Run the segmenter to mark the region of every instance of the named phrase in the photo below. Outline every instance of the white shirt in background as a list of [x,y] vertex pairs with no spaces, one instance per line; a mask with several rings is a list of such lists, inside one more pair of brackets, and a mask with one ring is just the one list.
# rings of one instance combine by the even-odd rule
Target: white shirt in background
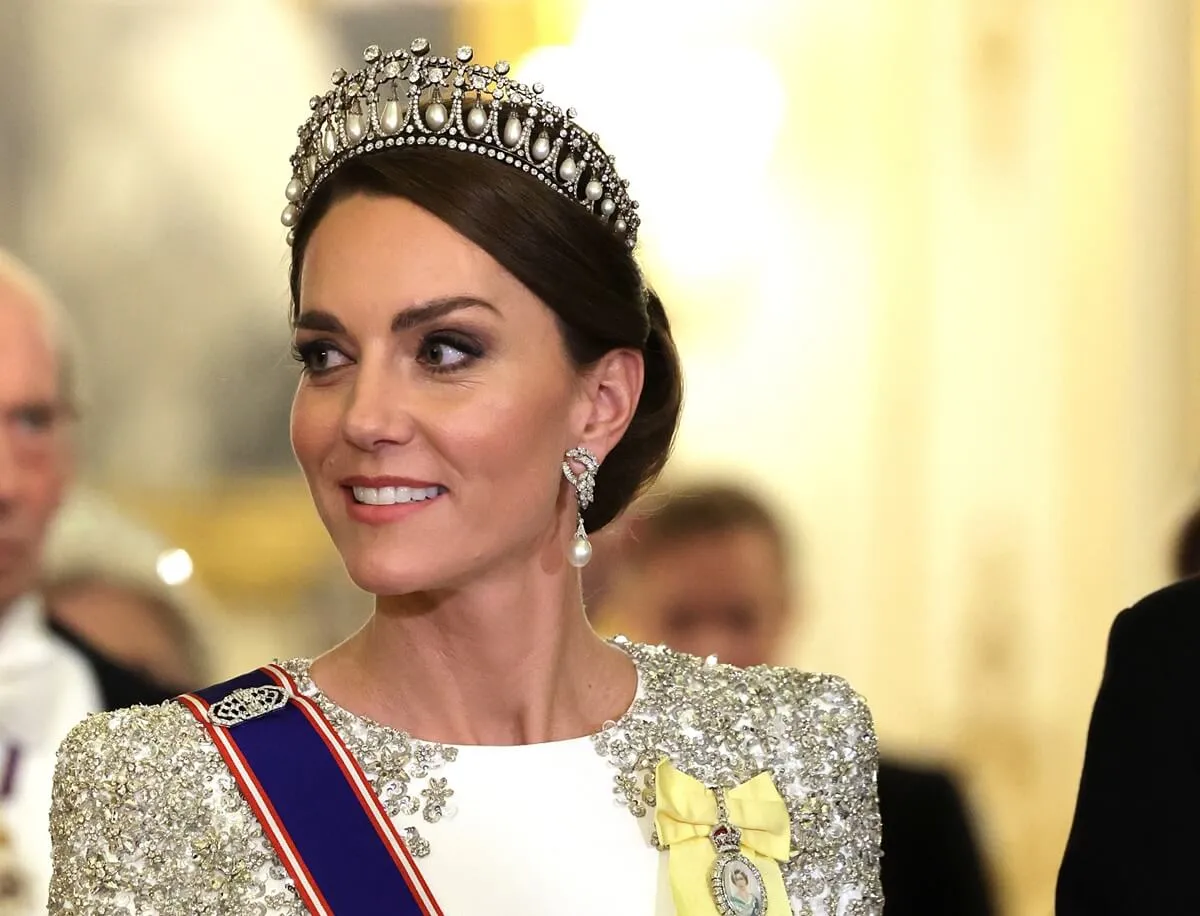
[[[0,817],[7,842],[0,846],[0,872],[15,868],[22,891],[19,898],[0,899],[0,916],[44,915],[52,864],[49,832],[49,812],[56,750],[71,728],[88,715],[103,708],[101,692],[92,668],[78,651],[56,636],[46,624],[40,599],[33,595],[20,598],[0,614],[0,791],[9,790],[0,800]],[[7,884],[0,873],[0,888]]]

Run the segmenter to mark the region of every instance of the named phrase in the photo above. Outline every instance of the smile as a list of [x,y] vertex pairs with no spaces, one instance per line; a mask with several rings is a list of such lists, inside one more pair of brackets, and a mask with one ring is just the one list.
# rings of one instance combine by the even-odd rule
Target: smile
[[386,506],[431,500],[446,492],[444,487],[437,486],[414,488],[401,486],[395,487],[375,487],[355,486],[350,488],[355,502],[359,504],[373,506]]

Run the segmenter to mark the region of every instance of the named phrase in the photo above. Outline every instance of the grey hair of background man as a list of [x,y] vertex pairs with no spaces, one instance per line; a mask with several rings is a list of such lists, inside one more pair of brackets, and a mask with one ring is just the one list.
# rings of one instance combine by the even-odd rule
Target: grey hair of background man
[[41,278],[27,265],[6,249],[0,247],[0,298],[6,292],[13,294],[35,310],[56,359],[58,378],[58,393],[63,406],[74,413],[81,409],[81,398],[76,333],[66,309]]

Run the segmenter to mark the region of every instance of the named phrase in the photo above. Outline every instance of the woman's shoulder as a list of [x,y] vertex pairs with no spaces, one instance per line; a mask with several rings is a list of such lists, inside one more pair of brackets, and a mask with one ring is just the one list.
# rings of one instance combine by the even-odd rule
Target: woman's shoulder
[[99,786],[121,781],[132,784],[149,780],[167,781],[173,778],[199,778],[206,765],[220,761],[218,753],[193,715],[178,702],[169,701],[153,706],[142,705],[90,715],[70,731],[58,750],[56,773],[56,791],[71,791],[71,785]]
[[864,699],[840,676],[763,665],[744,669],[655,647],[630,645],[641,674],[641,697],[627,717],[600,736],[600,747],[615,761],[631,759],[655,761],[664,755],[676,766],[707,785],[735,785],[769,771],[791,815],[791,848],[804,854],[788,861],[782,870],[791,901],[803,901],[798,912],[876,913],[881,902],[878,871],[880,828],[876,795],[878,753],[871,715]]
[[785,705],[790,711],[794,722],[810,731],[838,733],[853,741],[867,740],[874,745],[874,726],[869,707],[864,697],[843,677],[826,672],[812,672],[785,666],[756,666],[745,671],[747,683],[751,690],[750,703],[767,702],[777,709]]
[[641,671],[644,690],[647,694],[673,698],[676,704],[683,697],[685,707],[717,712],[724,711],[723,719],[736,712],[743,722],[751,726],[762,725],[776,731],[836,732],[850,739],[874,741],[873,724],[868,704],[846,679],[833,674],[804,671],[789,667],[761,665],[743,669],[721,663],[715,657],[703,658],[679,653],[665,647],[630,644],[629,648]]
[[86,756],[119,754],[126,750],[166,749],[164,742],[172,743],[190,738],[197,739],[203,736],[203,731],[193,715],[178,702],[169,701],[154,705],[137,705],[110,711],[91,714],[74,726],[60,747],[60,757],[77,754]]
[[293,912],[294,905],[275,876],[277,864],[265,838],[241,797],[229,769],[203,726],[182,703],[170,701],[156,706],[139,706],[93,715],[75,726],[59,749],[49,827],[54,849],[54,870],[50,890],[50,913],[242,913]]

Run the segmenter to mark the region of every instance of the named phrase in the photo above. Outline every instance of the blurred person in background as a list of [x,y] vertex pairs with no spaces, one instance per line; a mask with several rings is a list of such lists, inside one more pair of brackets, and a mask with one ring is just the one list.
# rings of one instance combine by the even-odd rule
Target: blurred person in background
[[1200,509],[1194,508],[1179,527],[1171,553],[1172,573],[1179,581],[1119,613],[1111,627],[1102,679],[1093,708],[1073,822],[1058,877],[1056,905],[1057,916],[1123,916],[1134,913],[1192,913],[1200,910],[1191,876],[1200,855],[1200,734],[1196,721],[1197,696],[1196,675],[1200,667]]
[[[601,595],[592,619],[603,632],[617,632],[698,656],[710,656],[741,667],[778,663],[783,640],[798,616],[790,540],[780,520],[762,498],[740,487],[719,482],[650,494],[629,511],[611,537],[597,544],[597,554],[607,554],[600,581],[586,580],[587,592]],[[994,912],[986,871],[964,801],[952,777],[941,770],[919,767],[882,757],[877,780],[883,827],[882,878],[886,916],[985,916]]]
[[93,650],[73,644],[55,632],[46,619],[43,596],[39,592],[46,535],[73,475],[73,431],[77,402],[69,329],[62,308],[32,273],[11,256],[0,251],[0,442],[0,815],[5,819],[15,865],[0,883],[31,912],[43,912],[51,862],[48,816],[55,751],[72,726],[92,712],[166,699],[166,692]]
[[193,689],[206,682],[201,651],[187,612],[175,593],[147,577],[116,574],[100,569],[88,568],[48,578],[43,588],[49,618],[55,632],[74,644],[92,649],[161,688],[164,693],[173,695]]
[[198,595],[190,579],[190,560],[184,552],[172,549],[160,538],[130,519],[105,499],[77,488],[57,516],[47,543],[41,591],[52,627],[67,640],[85,645],[176,695],[205,684],[207,660],[199,628]]

